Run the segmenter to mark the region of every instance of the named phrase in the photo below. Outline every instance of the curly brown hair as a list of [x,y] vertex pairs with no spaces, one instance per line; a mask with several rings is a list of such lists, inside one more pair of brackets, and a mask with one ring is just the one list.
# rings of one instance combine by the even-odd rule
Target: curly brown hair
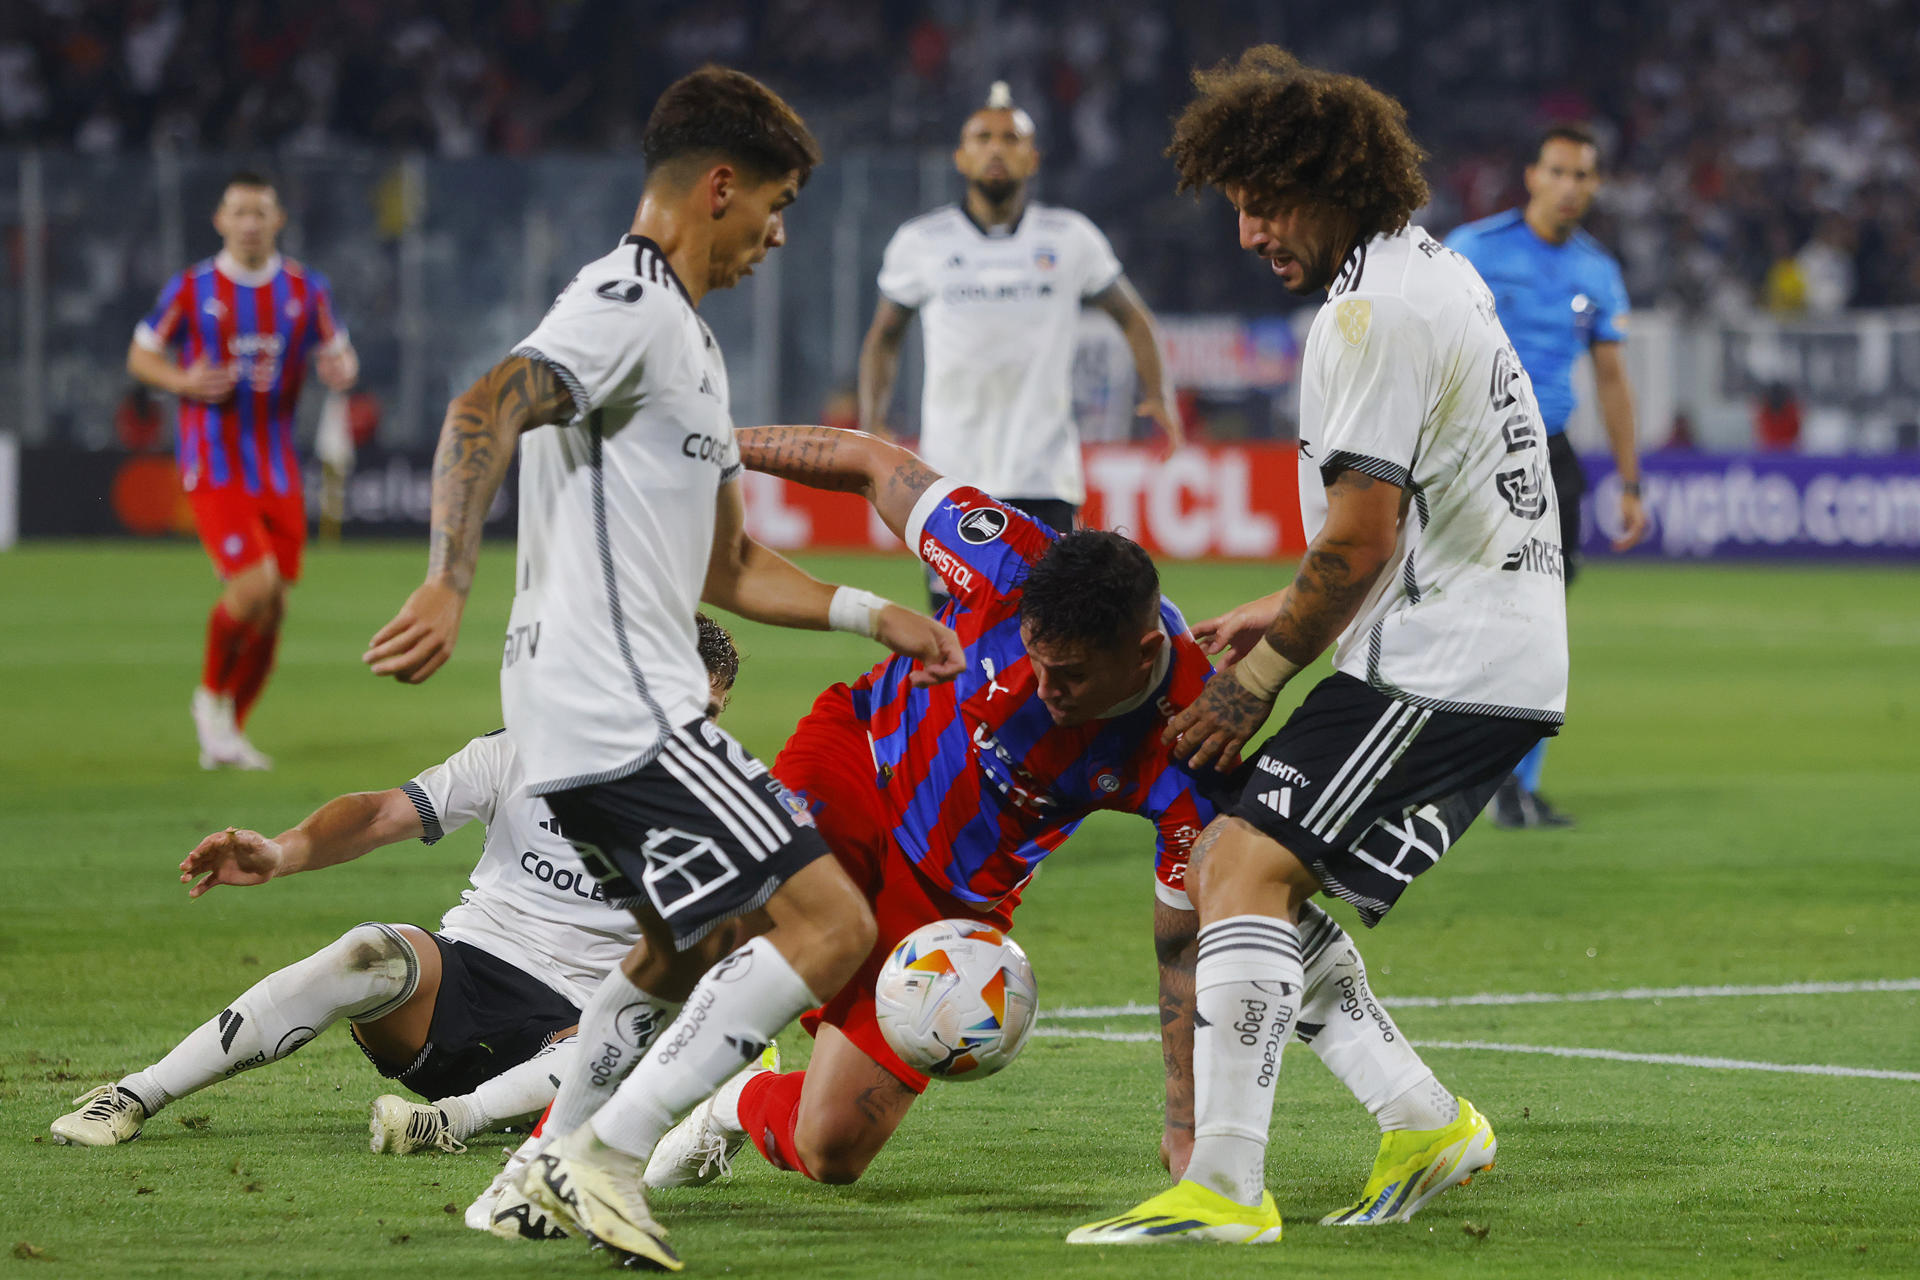
[[679,79],[663,93],[651,113],[642,138],[642,152],[651,174],[685,157],[718,155],[745,166],[761,181],[796,171],[802,185],[823,157],[819,146],[798,113],[772,89],[746,73],[710,64]]
[[1180,174],[1179,191],[1211,187],[1238,192],[1250,213],[1267,215],[1299,201],[1325,202],[1349,211],[1356,217],[1362,239],[1402,229],[1430,194],[1419,168],[1426,155],[1407,130],[1405,109],[1399,102],[1357,77],[1310,68],[1276,45],[1249,48],[1237,61],[1192,73],[1198,94],[1179,116],[1168,152]]

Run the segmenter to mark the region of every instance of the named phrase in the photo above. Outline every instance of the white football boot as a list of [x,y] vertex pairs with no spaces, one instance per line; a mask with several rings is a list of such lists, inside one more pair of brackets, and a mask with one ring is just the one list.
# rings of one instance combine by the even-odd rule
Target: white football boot
[[665,1241],[666,1231],[652,1216],[644,1194],[644,1163],[638,1158],[602,1142],[587,1123],[582,1125],[530,1160],[519,1186],[533,1204],[556,1216],[562,1224],[577,1227],[596,1242],[660,1270],[680,1272],[685,1264]]
[[645,1180],[647,1188],[704,1185],[731,1172],[732,1160],[748,1137],[738,1115],[738,1101],[748,1081],[756,1075],[779,1071],[780,1060],[777,1044],[769,1044],[759,1058],[727,1081],[664,1136],[654,1150],[646,1167]]
[[509,1153],[503,1168],[463,1214],[463,1222],[470,1229],[490,1233],[504,1239],[542,1241],[568,1238],[569,1234],[553,1215],[530,1201],[518,1185],[519,1178],[531,1157],[529,1144]]
[[132,1092],[115,1084],[101,1086],[73,1100],[79,1109],[60,1117],[51,1124],[50,1129],[55,1143],[90,1146],[109,1146],[131,1141],[139,1135],[147,1115],[144,1106]]
[[455,1139],[446,1116],[439,1107],[411,1102],[394,1095],[383,1095],[372,1103],[369,1122],[370,1148],[374,1154],[405,1155],[428,1149],[456,1153],[465,1151],[465,1145]]
[[217,694],[203,687],[196,687],[191,698],[191,711],[199,746],[199,765],[205,770],[241,766],[241,756],[238,745],[239,736],[231,697]]

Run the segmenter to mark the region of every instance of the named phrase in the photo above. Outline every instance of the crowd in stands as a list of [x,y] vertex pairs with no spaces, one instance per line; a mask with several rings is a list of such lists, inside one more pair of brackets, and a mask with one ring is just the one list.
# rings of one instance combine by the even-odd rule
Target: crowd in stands
[[1315,0],[1257,6],[1226,0],[722,0],[670,4],[604,0],[13,0],[0,7],[0,143],[110,152],[153,146],[322,153],[347,146],[416,149],[446,156],[633,149],[653,95],[679,72],[711,60],[758,72],[797,100],[832,149],[860,143],[945,144],[992,79],[1006,78],[1037,121],[1047,158],[1046,196],[1084,209],[1107,227],[1148,295],[1168,309],[1235,308],[1251,276],[1221,229],[1224,210],[1175,197],[1161,151],[1191,69],[1264,39],[1291,46],[1307,60],[1362,73],[1400,96],[1430,151],[1434,202],[1424,221],[1437,232],[1518,202],[1521,162],[1536,130],[1555,119],[1586,119],[1606,139],[1612,178],[1592,230],[1622,258],[1635,301],[1710,313],[1827,314],[1845,307],[1920,304],[1920,223],[1913,194],[1920,154],[1920,19],[1911,0],[1755,0],[1732,14],[1723,0],[1595,0],[1578,8],[1505,0],[1455,6]]

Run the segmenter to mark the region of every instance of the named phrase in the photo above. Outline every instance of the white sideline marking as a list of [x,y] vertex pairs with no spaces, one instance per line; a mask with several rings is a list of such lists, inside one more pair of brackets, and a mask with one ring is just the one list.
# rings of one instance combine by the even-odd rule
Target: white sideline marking
[[[1415,996],[1387,997],[1374,993],[1387,1008],[1429,1008],[1475,1006],[1501,1006],[1615,1001],[1862,993],[1872,992],[1920,991],[1920,978],[1838,982],[1814,982],[1745,986],[1686,986],[1662,988],[1643,987],[1583,992],[1486,993],[1460,996]],[[1043,1013],[1046,1018],[1084,1019],[1157,1013],[1157,1007],[1141,1004],[1109,1006],[1068,1007]]]
[[[1747,1070],[1777,1073],[1898,1080],[1920,1082],[1920,1072],[1901,1071],[1818,1064],[1785,1064],[1688,1055],[1638,1053],[1603,1049],[1523,1045],[1492,1042],[1421,1040],[1418,1047],[1423,1050],[1436,1049],[1530,1054],[1724,1070]],[[1092,1030],[1036,1026],[1032,1034],[1045,1037],[1127,1043],[1156,1042],[1161,1038],[1157,1033]]]

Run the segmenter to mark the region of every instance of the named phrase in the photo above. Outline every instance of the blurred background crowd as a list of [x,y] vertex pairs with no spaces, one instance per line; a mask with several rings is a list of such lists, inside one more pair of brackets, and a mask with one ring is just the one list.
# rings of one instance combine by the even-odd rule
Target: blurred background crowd
[[96,153],[172,147],[317,155],[368,145],[449,156],[632,151],[652,97],[677,74],[711,59],[760,73],[795,99],[829,143],[945,144],[991,79],[1007,78],[1036,120],[1048,155],[1047,196],[1082,208],[1109,230],[1138,280],[1161,307],[1200,309],[1231,305],[1243,272],[1199,269],[1198,257],[1232,253],[1214,237],[1193,236],[1195,210],[1171,194],[1170,169],[1158,158],[1191,69],[1264,39],[1370,78],[1401,97],[1433,158],[1434,204],[1423,221],[1438,230],[1516,203],[1521,152],[1537,127],[1556,119],[1586,119],[1601,130],[1614,172],[1592,229],[1621,256],[1635,303],[1719,316],[1756,308],[1787,315],[1920,302],[1920,224],[1911,194],[1920,160],[1920,6],[1909,0],[1760,0],[1732,12],[1710,0],[1598,0],[1578,7],[1492,0],[1466,14],[1410,0],[1373,5],[1357,18],[1346,0],[1295,0],[1283,6],[1209,0],[1079,0],[1047,5],[956,0],[710,0],[698,5],[599,0],[12,0],[0,8],[0,144],[36,144]]

